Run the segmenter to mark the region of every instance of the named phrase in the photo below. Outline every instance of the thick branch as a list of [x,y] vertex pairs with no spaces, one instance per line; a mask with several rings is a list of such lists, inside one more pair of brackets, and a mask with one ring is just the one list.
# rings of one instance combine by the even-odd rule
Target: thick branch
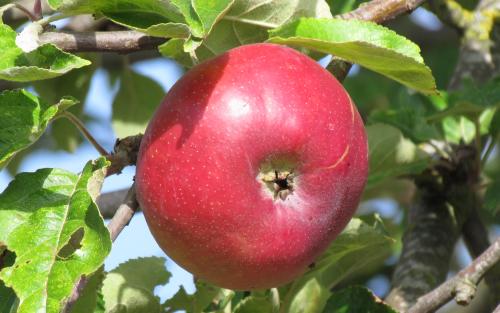
[[362,5],[357,9],[341,15],[340,17],[346,19],[359,19],[379,23],[383,23],[396,17],[402,14],[407,13],[412,11],[426,1],[424,0],[374,0]]
[[472,299],[475,293],[478,284],[487,271],[500,261],[500,236],[489,248],[468,266],[451,279],[447,281],[431,292],[419,298],[417,302],[407,313],[422,313],[433,312],[440,307],[449,301],[454,297],[459,304],[468,304]]
[[107,31],[105,32],[45,32],[40,37],[41,43],[50,43],[54,44],[63,50],[70,52],[109,52],[128,53],[136,51],[154,49],[159,45],[165,42],[165,38],[152,37],[137,31]]
[[418,190],[413,204],[410,208],[409,217],[409,224],[403,238],[403,251],[395,270],[392,281],[392,289],[386,300],[392,306],[403,313],[416,302],[419,297],[431,291],[445,280],[454,246],[460,234],[461,228],[470,209],[476,205],[478,199],[473,187],[477,184],[478,174],[474,146],[457,146],[450,159],[443,159],[437,164],[420,175],[415,179]]
[[436,185],[432,176],[418,184],[418,191],[409,212],[409,222],[403,240],[403,249],[399,260],[392,278],[392,289],[385,301],[399,311],[404,312],[417,300],[419,296],[428,292],[437,286],[445,279],[454,246],[459,236],[459,232],[454,222],[451,211],[448,210],[447,204],[442,188]]

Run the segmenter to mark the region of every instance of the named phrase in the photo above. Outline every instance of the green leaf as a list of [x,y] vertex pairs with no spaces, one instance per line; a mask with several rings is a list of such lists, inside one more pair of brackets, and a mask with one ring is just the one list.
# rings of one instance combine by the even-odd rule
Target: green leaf
[[173,0],[172,2],[180,11],[183,15],[185,20],[190,27],[191,33],[195,38],[186,38],[183,42],[183,46],[182,53],[191,53],[197,49],[203,42],[198,38],[206,38],[209,34],[217,21],[219,21],[222,17],[229,9],[235,0],[224,0],[220,1],[204,0],[194,0],[190,3],[182,0]]
[[404,37],[389,29],[371,22],[356,20],[330,19],[302,18],[269,32],[269,42],[298,46],[334,55],[350,62],[358,64],[424,93],[436,93],[436,87],[434,79],[430,70],[424,63],[418,46]]
[[485,193],[484,198],[484,208],[490,212],[493,214],[491,215],[496,215],[500,210],[500,179],[496,179],[491,182],[488,186]]
[[[203,36],[201,37],[206,37],[210,32],[215,24],[230,8],[234,4],[235,0],[220,0],[216,1],[210,0],[193,0],[192,2],[193,8],[196,12],[203,28]],[[179,2],[179,0],[174,0],[175,2]]]
[[480,130],[480,134],[483,135],[490,133],[490,131],[495,132],[494,128],[497,126],[493,127],[492,128],[492,123],[497,122],[495,119],[497,111],[497,108],[491,108],[483,111],[480,115],[478,120],[479,122]]
[[[146,33],[151,36],[170,38],[189,38],[190,32],[189,28],[187,25],[179,23],[163,23],[157,24],[151,26],[146,29],[141,30]],[[138,29],[136,30],[140,30],[142,29]]]
[[98,311],[98,301],[100,296],[102,297],[100,290],[101,289],[103,280],[105,276],[103,269],[103,267],[101,267],[87,279],[87,283],[74,304],[71,309],[70,313],[83,313],[94,312]]
[[369,153],[369,164],[370,170],[366,189],[369,189],[385,179],[404,175],[417,174],[427,167],[430,161],[429,157],[413,143],[404,137],[399,130],[392,126],[385,124],[374,124],[366,127],[368,137]]
[[160,257],[148,257],[130,260],[122,264],[107,274],[103,284],[103,291],[106,312],[149,313],[160,313],[160,305],[159,298],[154,295],[154,287],[166,284],[171,276],[165,267],[165,259]]
[[[321,17],[330,18],[332,17],[327,4],[324,0],[271,1],[265,0],[255,0],[251,1],[241,0],[235,0],[233,5],[229,9],[212,28],[201,44],[196,50],[196,55],[200,62],[220,54],[228,50],[241,45],[265,41],[268,37],[268,30],[279,26],[303,16],[308,17]],[[160,53],[167,57],[173,58],[183,65],[188,67],[192,66],[192,61],[188,54],[185,46],[179,42],[169,42],[160,47]]]
[[0,242],[4,242],[9,250],[16,254],[15,264],[0,271],[0,279],[4,281],[5,285],[13,289],[20,301],[18,313],[44,312],[57,313],[61,311],[63,303],[71,293],[76,282],[82,275],[89,275],[100,267],[111,248],[111,239],[95,202],[105,175],[105,168],[108,162],[103,158],[87,163],[80,175],[57,169],[41,169],[33,173],[18,174],[0,196]]
[[275,288],[269,290],[257,292],[255,291],[251,293],[251,295],[241,300],[232,312],[236,313],[252,313],[256,312],[263,313],[278,313],[280,305],[279,298],[278,290]]
[[194,5],[194,1],[172,0],[172,4],[176,6],[183,16],[185,21],[189,26],[192,34],[196,37],[200,38],[204,36],[204,31],[202,22],[193,5]]
[[100,1],[76,0],[47,0],[47,2],[52,9],[62,12],[69,13],[93,13],[95,9],[98,5]]
[[181,310],[186,311],[186,313],[218,312],[224,310],[234,296],[234,292],[230,290],[220,288],[199,280],[195,282],[196,289],[195,293],[191,295],[188,294],[182,286],[175,295],[162,304],[165,313],[172,313]]
[[213,1],[201,0],[188,1],[182,0],[163,1],[145,0],[137,1],[133,0],[111,1],[96,1],[89,3],[86,1],[64,0],[51,0],[53,8],[57,8],[61,11],[77,13],[101,13],[110,19],[117,23],[136,30],[141,31],[153,36],[172,38],[181,38],[188,39],[191,35],[200,38],[206,37],[214,25],[230,7],[234,0]]
[[359,286],[353,286],[333,293],[330,297],[322,313],[367,313],[365,312],[374,313],[397,313],[397,312],[379,299],[369,290],[367,288]]
[[184,44],[185,40],[179,39],[173,39],[169,40],[165,43],[159,46],[158,47],[159,52],[164,56],[175,60],[182,65],[189,68],[193,66],[193,61],[189,54],[184,51]]
[[153,80],[147,77],[134,72],[128,69],[124,69],[121,78],[120,88],[113,102],[113,108],[112,125],[117,137],[120,138],[144,132],[149,121],[165,94],[161,86]]
[[456,117],[450,116],[446,116],[442,121],[442,126],[446,141],[458,144],[462,142],[466,143],[470,143],[475,137],[476,130],[474,122],[463,116]]
[[52,44],[45,44],[30,52],[26,53],[16,45],[16,32],[6,25],[0,23],[0,47],[3,47],[0,51],[0,79],[21,82],[33,81],[51,78],[64,74],[73,69],[82,67],[90,64],[90,62],[71,54],[62,51]]
[[76,99],[68,97],[62,99],[57,103],[53,105],[48,105],[42,100],[30,93],[24,90],[8,90],[0,93],[0,167],[5,165],[9,158],[13,156],[16,152],[26,148],[38,139],[45,130],[49,122],[60,112],[77,103]]
[[323,255],[317,261],[314,268],[292,283],[288,290],[284,299],[282,311],[290,313],[322,312],[323,309],[330,295],[330,290],[344,279],[371,264],[385,260],[391,253],[391,244],[393,240],[386,236],[378,223],[372,226],[369,225],[357,218],[353,218],[344,230],[334,241]]

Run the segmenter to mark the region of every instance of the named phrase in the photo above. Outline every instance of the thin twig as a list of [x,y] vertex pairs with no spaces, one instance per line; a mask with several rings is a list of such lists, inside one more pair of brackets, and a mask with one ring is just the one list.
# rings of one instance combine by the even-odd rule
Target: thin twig
[[[463,226],[462,231],[463,238],[472,258],[476,258],[480,255],[490,246],[490,242],[487,229],[481,220],[477,209],[473,209]],[[492,268],[486,275],[484,279],[489,289],[492,296],[492,300],[495,302],[489,307],[493,307],[498,302],[500,302],[500,263]]]
[[17,3],[14,3],[14,7],[21,11],[32,21],[36,21],[37,19],[37,17],[31,12],[28,9],[21,5]]
[[133,184],[128,191],[126,196],[122,203],[119,207],[115,214],[107,226],[112,240],[114,242],[123,229],[128,225],[139,205],[136,198],[135,188],[135,184]]
[[43,16],[42,15],[42,7],[41,0],[35,0],[34,7],[33,12],[34,10],[34,15],[36,19],[36,20],[40,20]]
[[96,140],[90,133],[82,122],[75,115],[68,111],[64,111],[61,115],[71,121],[83,135],[94,147],[100,154],[100,155],[105,156],[109,154]]
[[127,194],[129,189],[127,187],[126,189],[122,189],[110,192],[100,194],[97,198],[96,202],[99,208],[99,210],[104,219],[111,219]]
[[[135,188],[134,183],[130,188],[126,196],[119,207],[115,214],[107,226],[110,233],[111,240],[114,242],[123,229],[128,225],[139,205],[136,199]],[[86,276],[82,276],[76,283],[75,286],[62,311],[64,313],[70,312],[72,307],[78,299],[86,285],[88,280]]]
[[500,238],[499,236],[489,248],[469,265],[452,278],[445,282],[429,293],[419,298],[416,304],[408,310],[408,313],[422,313],[433,312],[448,302],[454,297],[459,304],[468,304],[474,296],[478,284],[488,270],[500,261]]

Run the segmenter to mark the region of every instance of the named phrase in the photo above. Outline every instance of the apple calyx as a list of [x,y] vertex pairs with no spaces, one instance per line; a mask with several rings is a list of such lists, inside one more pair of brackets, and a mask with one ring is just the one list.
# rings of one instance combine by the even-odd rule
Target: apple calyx
[[297,176],[294,172],[295,162],[288,157],[282,157],[277,159],[275,158],[264,161],[261,165],[258,177],[258,179],[262,184],[266,192],[272,194],[273,200],[280,200],[284,201],[294,190],[296,182],[293,179]]
[[282,171],[274,170],[274,171],[263,174],[261,179],[264,184],[273,194],[273,199],[275,200],[280,199],[284,201],[289,194],[293,193],[294,187],[294,181],[293,183],[294,174],[290,171]]

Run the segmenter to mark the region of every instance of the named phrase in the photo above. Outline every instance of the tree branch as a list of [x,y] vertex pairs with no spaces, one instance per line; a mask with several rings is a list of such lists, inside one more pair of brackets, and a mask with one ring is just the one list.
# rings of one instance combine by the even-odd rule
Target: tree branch
[[113,242],[114,242],[123,229],[128,225],[139,205],[136,198],[135,188],[135,184],[133,184],[128,191],[126,196],[122,204],[118,208],[118,209],[111,220],[108,224],[107,227],[110,233],[111,238]]
[[[487,229],[481,220],[478,213],[477,209],[474,209],[469,215],[462,229],[462,234],[466,245],[472,257],[476,258],[484,252],[490,245]],[[485,281],[490,291],[493,302],[491,306],[492,308],[496,303],[500,303],[500,263],[498,263],[485,275]]]
[[464,305],[469,303],[472,299],[475,293],[478,284],[487,271],[500,261],[500,236],[489,248],[468,266],[459,272],[456,276],[442,284],[431,292],[419,298],[417,302],[407,313],[422,313],[433,312],[440,307],[445,304],[454,297],[458,303]]
[[57,46],[61,49],[70,52],[109,52],[128,53],[137,51],[154,49],[159,45],[165,42],[166,38],[152,37],[137,31],[116,31],[94,32],[72,32],[67,31],[63,32],[46,32],[40,35],[40,43],[51,43]]
[[472,15],[470,11],[462,7],[460,3],[454,0],[430,0],[430,6],[431,10],[439,17],[441,21],[458,30],[461,31],[467,27],[470,22]]
[[[452,238],[445,239],[455,242],[457,238],[457,231],[462,232],[462,227],[472,213],[479,207],[480,199],[476,192],[479,179],[480,166],[472,155],[477,156],[479,152],[472,145],[469,150],[474,153],[461,162],[461,153],[467,150],[455,149],[451,158],[456,160],[455,164],[459,166],[456,170],[446,175],[440,176],[452,178],[444,184],[449,191],[443,193],[447,207],[452,210],[454,214],[441,222],[430,227],[423,232],[418,232],[412,228],[408,229],[403,242],[403,254],[397,265],[393,281],[393,289],[388,298],[388,302],[399,310],[404,312],[407,308],[412,306],[419,297],[432,291],[431,284],[427,284],[428,289],[414,288],[415,281],[426,281],[428,274],[433,274],[432,270],[421,273],[411,270],[411,262],[415,263],[415,259],[411,260],[412,255],[421,255],[422,245],[413,243],[416,242],[424,243],[427,236],[435,236],[441,234],[444,225]],[[490,40],[472,35],[471,29],[468,34],[466,29],[458,64],[450,85],[450,89],[458,89],[464,76],[469,76],[475,80],[480,81],[491,77],[491,64],[483,54],[485,46],[481,45],[479,49],[471,53],[467,48],[476,47],[477,39],[485,43]],[[439,243],[439,247],[423,247],[427,250],[435,250],[434,254],[427,258],[419,258],[417,267],[426,269],[428,264],[440,270],[438,283],[442,282],[448,270],[448,266],[440,268],[439,263],[434,263],[438,257],[442,257],[444,262],[449,262],[451,255],[451,250],[443,250],[448,241]],[[484,10],[487,0],[482,0],[475,11]],[[421,214],[412,207],[409,215]],[[427,202],[426,206],[430,208],[435,207],[435,202]],[[476,15],[476,23],[485,20]],[[449,228],[450,222],[454,223],[455,227]],[[468,294],[462,294],[459,298],[463,298]],[[421,301],[429,301],[428,297]],[[416,203],[420,201],[417,196]],[[446,251],[445,255],[439,253]],[[437,211],[433,214],[441,214]],[[464,181],[459,184],[459,180]],[[429,210],[427,213],[432,214]]]
[[464,78],[472,78],[477,82],[484,82],[491,78],[494,74],[499,72],[498,64],[495,64],[495,60],[492,54],[492,45],[498,47],[500,43],[490,39],[492,35],[499,35],[494,30],[495,21],[496,15],[500,14],[500,1],[496,0],[481,0],[473,12],[469,22],[465,25],[464,32],[459,59],[455,72],[450,82],[449,89],[459,89]]
[[107,176],[121,173],[124,167],[131,165],[135,165],[141,141],[143,134],[131,136],[121,139],[117,139],[115,145],[113,154],[107,156],[107,158],[111,163],[111,164],[107,171]]
[[444,159],[415,178],[417,191],[414,202],[409,211],[409,224],[403,238],[403,249],[392,279],[392,289],[385,301],[403,313],[416,302],[419,297],[431,291],[444,281],[449,269],[449,265],[454,246],[460,234],[462,226],[471,208],[475,206],[478,200],[474,187],[479,179],[474,146],[455,146],[451,159]]
[[350,19],[357,19],[375,22],[378,23],[383,23],[405,13],[411,12],[425,2],[425,0],[373,0],[364,4],[363,4],[358,8],[350,12],[340,15],[339,18]]
[[129,188],[123,189],[117,190],[112,192],[104,193],[98,196],[97,201],[96,201],[102,216],[106,219],[109,219],[113,217],[117,209],[124,199],[128,192]]

